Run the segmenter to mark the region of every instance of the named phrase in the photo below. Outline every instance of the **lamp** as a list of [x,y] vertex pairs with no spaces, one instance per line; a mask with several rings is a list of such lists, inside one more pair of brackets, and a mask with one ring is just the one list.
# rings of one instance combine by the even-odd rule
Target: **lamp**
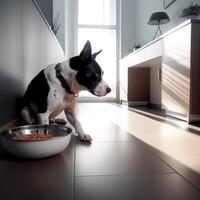
[[171,21],[170,20],[170,19],[166,12],[156,12],[152,14],[149,20],[148,24],[151,25],[157,25],[158,27],[153,39],[154,40],[158,32],[160,32],[161,36],[162,35],[162,31],[161,30],[160,25],[165,24]]

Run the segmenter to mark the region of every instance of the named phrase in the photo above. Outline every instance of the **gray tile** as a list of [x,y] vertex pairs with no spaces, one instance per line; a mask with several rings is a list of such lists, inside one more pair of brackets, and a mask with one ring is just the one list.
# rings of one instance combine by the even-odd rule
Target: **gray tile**
[[181,200],[200,200],[200,193],[176,174],[161,174],[159,175],[138,175],[106,176],[102,176],[80,177],[76,177],[75,182],[75,200],[128,200]]
[[159,173],[174,173],[174,171],[163,162],[146,147],[141,143],[136,140],[132,142],[114,142],[116,143],[110,142],[101,142],[95,143],[95,142],[90,145],[76,145],[75,168],[75,176],[101,175],[129,174],[146,173],[144,174]]
[[62,153],[52,157],[44,159],[37,159],[33,160],[21,159],[10,155],[3,151],[4,150],[0,151],[0,189],[0,200],[8,200],[12,199],[17,200],[38,200],[36,199],[45,200],[53,200],[57,199],[61,200],[64,199],[73,200],[74,169],[74,152],[73,141]]
[[91,124],[91,125],[84,128],[85,131],[89,134],[90,134],[94,142],[95,141],[130,141],[134,139],[134,137],[130,134],[125,131],[115,124],[113,122],[109,121],[107,122],[105,122],[100,125],[96,124]]
[[200,191],[200,174],[197,172],[189,168],[176,160],[164,153],[159,151],[156,149],[152,147],[151,148],[155,154],[157,154],[160,158],[161,159],[173,168],[173,169],[187,180]]

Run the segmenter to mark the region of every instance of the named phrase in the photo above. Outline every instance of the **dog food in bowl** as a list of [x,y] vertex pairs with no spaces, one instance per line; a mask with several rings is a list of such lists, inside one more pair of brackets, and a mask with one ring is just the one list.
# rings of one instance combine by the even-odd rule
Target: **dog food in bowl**
[[70,141],[71,137],[72,130],[68,127],[61,125],[31,125],[29,126],[23,126],[10,129],[2,133],[1,136],[2,143],[6,151],[16,156],[27,158],[42,158],[51,156],[59,153],[63,151],[68,145]]
[[15,135],[13,138],[13,139],[18,140],[28,141],[31,140],[43,140],[53,138],[54,136],[53,134],[49,134],[37,133],[30,133],[32,134],[22,135],[23,134],[19,135]]

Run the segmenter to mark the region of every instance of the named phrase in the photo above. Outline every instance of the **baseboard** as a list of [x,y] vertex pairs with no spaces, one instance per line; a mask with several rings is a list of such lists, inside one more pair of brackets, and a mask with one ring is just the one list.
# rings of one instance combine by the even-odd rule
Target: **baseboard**
[[127,101],[129,102],[121,100],[121,104],[129,106],[147,106],[158,109],[162,109],[160,104],[157,104],[146,101]]
[[127,106],[128,106],[128,102],[123,100],[120,100],[120,104]]
[[149,102],[147,101],[128,101],[128,106],[148,106],[149,104]]
[[162,109],[162,108],[160,104],[151,103],[148,105],[152,108],[163,110],[165,109]]
[[200,122],[200,115],[198,114],[190,114],[189,117],[188,121],[192,123],[199,122]]
[[4,125],[0,127],[0,133],[6,130],[16,126],[18,123],[18,119],[13,119],[13,120]]
[[188,120],[187,116],[182,114],[167,110],[166,111],[166,115],[171,117],[185,121],[189,121]]

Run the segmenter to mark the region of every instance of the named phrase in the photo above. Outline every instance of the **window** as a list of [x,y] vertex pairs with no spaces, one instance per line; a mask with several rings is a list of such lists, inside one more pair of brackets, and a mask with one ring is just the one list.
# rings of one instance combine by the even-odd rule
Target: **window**
[[[102,54],[98,55],[96,60],[100,65],[104,72],[104,79],[112,89],[112,92],[107,95],[106,97],[116,98],[116,82],[117,56],[117,25],[116,20],[117,22],[116,12],[117,8],[116,4],[117,0],[78,0],[77,8],[78,6],[78,15],[77,24],[78,22],[77,31],[77,41],[78,53],[81,51],[86,41],[90,40],[92,47],[92,51],[93,53],[103,48]],[[79,94],[82,97],[95,97],[87,92],[83,92]]]

